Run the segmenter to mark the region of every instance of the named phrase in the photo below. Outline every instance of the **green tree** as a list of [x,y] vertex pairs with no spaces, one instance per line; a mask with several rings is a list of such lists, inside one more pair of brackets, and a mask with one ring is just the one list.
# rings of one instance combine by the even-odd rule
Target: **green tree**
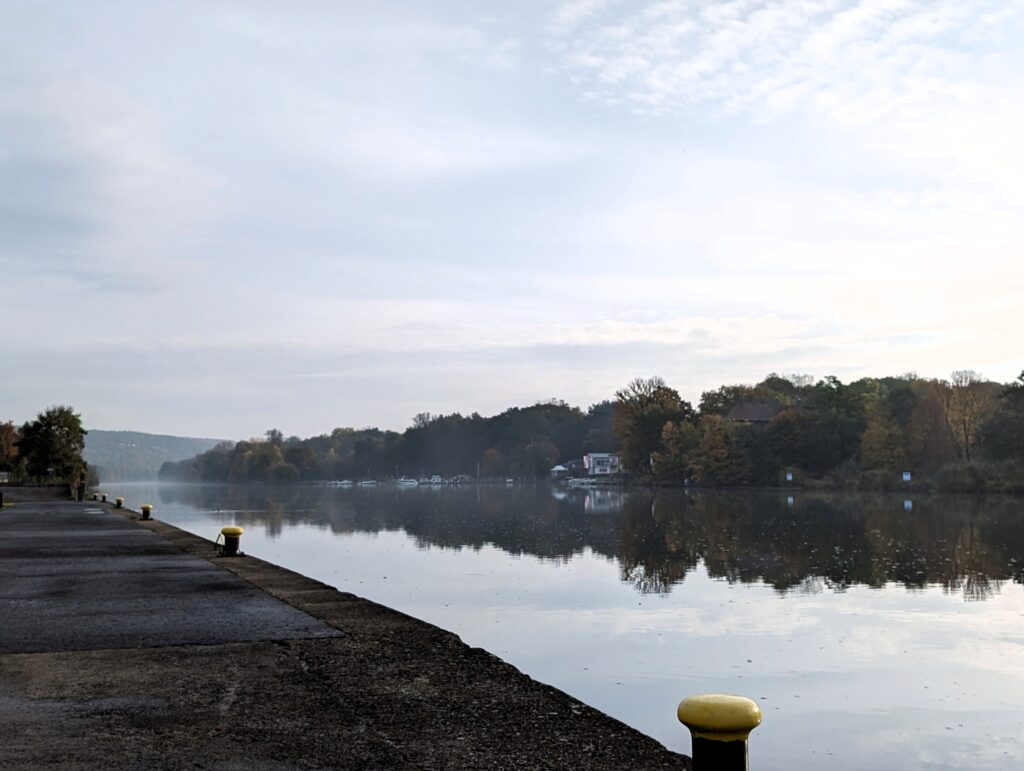
[[488,448],[482,455],[480,459],[480,475],[486,478],[504,476],[505,470],[505,461],[501,452],[495,448]]
[[981,431],[981,443],[985,456],[992,460],[1001,461],[1007,460],[1024,461],[1024,371],[1016,382],[1006,387],[1000,396],[998,407],[983,425]]
[[302,479],[314,479],[318,471],[317,457],[315,451],[309,446],[300,445],[287,448],[284,452],[284,458],[285,462],[295,467]]
[[715,414],[725,417],[736,403],[743,399],[755,398],[755,388],[747,385],[738,384],[736,385],[723,385],[716,389],[702,393],[698,408],[700,416]]
[[529,443],[523,450],[520,463],[521,471],[527,476],[535,479],[540,478],[546,478],[558,458],[558,448],[550,441]]
[[898,426],[877,403],[868,409],[867,427],[861,437],[860,462],[865,469],[881,471],[895,471],[905,466],[904,440],[903,435]]
[[39,480],[56,480],[74,482],[85,471],[86,465],[82,457],[86,433],[81,424],[81,417],[69,406],[53,406],[38,415],[36,420],[24,424],[21,429],[21,436],[18,442],[18,453],[24,456],[28,475]]
[[595,452],[616,452],[619,448],[618,442],[615,436],[613,425],[615,410],[615,402],[606,400],[590,406],[584,418],[584,425],[585,431],[582,446],[582,453]]
[[266,481],[271,484],[289,484],[298,480],[300,475],[299,470],[293,465],[284,461],[273,464],[266,472]]

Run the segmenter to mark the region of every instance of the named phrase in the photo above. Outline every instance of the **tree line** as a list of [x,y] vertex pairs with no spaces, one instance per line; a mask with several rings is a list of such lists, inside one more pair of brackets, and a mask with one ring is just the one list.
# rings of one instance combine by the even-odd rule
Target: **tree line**
[[36,419],[17,426],[11,420],[0,424],[0,472],[4,472],[12,483],[75,484],[80,480],[90,481],[90,470],[82,456],[87,432],[83,428],[80,415],[70,406],[51,406],[37,415]]
[[581,458],[585,452],[614,451],[617,443],[612,429],[614,406],[611,401],[595,404],[585,411],[555,399],[522,408],[514,407],[492,417],[420,413],[413,418],[412,425],[402,432],[377,429],[336,428],[329,433],[304,439],[294,436],[286,438],[277,428],[267,431],[265,436],[235,443],[222,443],[190,460],[163,464],[158,477],[165,480],[242,483],[246,482],[287,483],[298,481],[379,479],[406,476],[427,476],[537,479],[546,477],[558,461]]
[[773,486],[787,483],[884,489],[902,482],[902,472],[911,471],[913,485],[955,490],[1006,489],[1024,491],[1024,373],[1012,384],[995,383],[970,370],[957,370],[948,379],[924,379],[912,374],[843,382],[831,376],[816,381],[809,376],[771,374],[758,383],[725,385],[703,393],[696,408],[659,377],[635,379],[609,399],[583,410],[556,399],[492,416],[419,413],[405,431],[341,428],[305,440],[271,428],[264,437],[220,445],[190,460],[163,464],[159,477],[167,480],[270,483],[431,475],[529,479],[545,478],[554,464],[575,461],[587,452],[619,452],[626,481],[643,484],[710,486]]
[[1024,491],[1024,373],[1009,386],[986,380],[973,370],[957,370],[947,379],[921,379],[914,375],[860,379],[847,384],[832,376],[814,382],[810,377],[771,375],[757,385],[728,385],[704,393],[696,410],[658,378],[636,380],[617,393],[616,431],[622,445],[623,464],[635,474],[662,484],[691,484],[701,486],[771,486],[790,482],[885,490],[903,482],[903,472],[910,472],[910,480],[944,489],[967,491],[993,489]]

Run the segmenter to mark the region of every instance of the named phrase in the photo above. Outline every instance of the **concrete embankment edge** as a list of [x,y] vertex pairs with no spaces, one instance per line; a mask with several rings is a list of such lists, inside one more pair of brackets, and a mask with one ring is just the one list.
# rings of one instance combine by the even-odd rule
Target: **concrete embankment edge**
[[[336,739],[342,739],[351,755],[336,768],[614,769],[689,769],[689,758],[670,752],[654,740],[553,687],[537,682],[491,653],[467,646],[457,635],[410,616],[252,556],[220,557],[213,542],[159,520],[142,520],[137,512],[122,510],[123,515],[187,551],[237,575],[267,593],[344,632],[343,638],[269,644],[297,655],[307,691],[316,691],[295,717],[306,711],[314,721],[337,720]],[[266,699],[280,699],[281,711],[286,714],[300,695],[296,688],[282,687],[283,672],[267,685]],[[316,740],[326,757],[315,752],[314,767],[331,757],[336,740]],[[245,682],[253,675],[243,669],[237,675]]]

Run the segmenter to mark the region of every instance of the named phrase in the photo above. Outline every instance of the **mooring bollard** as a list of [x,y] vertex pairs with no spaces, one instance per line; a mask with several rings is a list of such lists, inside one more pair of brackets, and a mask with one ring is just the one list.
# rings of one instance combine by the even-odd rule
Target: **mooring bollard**
[[102,503],[103,502],[107,502],[108,497],[108,493],[101,493],[100,498]]
[[693,771],[748,771],[748,749],[747,742],[750,732],[760,724],[762,719],[761,710],[755,702],[745,697],[721,694],[703,694],[686,698],[678,705],[677,718],[691,731]]
[[239,556],[240,538],[244,531],[243,528],[235,526],[223,527],[220,534],[223,539],[223,543],[220,548],[220,552],[221,556]]
[[119,508],[117,509],[123,508],[124,501],[123,497],[119,497],[115,498],[115,508]]
[[91,500],[94,501],[98,501],[99,499],[99,494],[95,492],[91,494]]
[[141,506],[142,520],[150,520],[153,507],[151,504],[144,504]]

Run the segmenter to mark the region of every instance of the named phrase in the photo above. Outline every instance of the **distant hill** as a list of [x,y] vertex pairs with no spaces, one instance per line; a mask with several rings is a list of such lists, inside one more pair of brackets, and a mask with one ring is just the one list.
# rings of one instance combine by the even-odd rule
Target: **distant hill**
[[221,441],[216,439],[171,436],[128,431],[112,431],[89,429],[83,455],[88,464],[98,467],[100,478],[105,481],[148,480],[156,479],[159,468],[165,461],[180,461],[207,451]]

